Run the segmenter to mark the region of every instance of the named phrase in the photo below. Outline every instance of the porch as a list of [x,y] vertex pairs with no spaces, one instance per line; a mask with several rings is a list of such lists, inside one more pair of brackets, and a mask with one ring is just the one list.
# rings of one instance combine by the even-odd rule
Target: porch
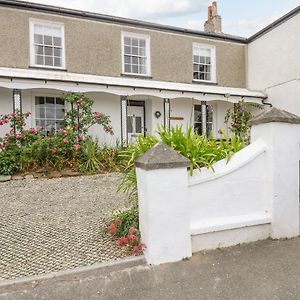
[[[94,110],[110,115],[114,133],[113,138],[96,127],[90,129],[90,134],[98,139],[101,143],[110,145],[123,144],[134,141],[138,134],[155,133],[158,125],[168,128],[179,125],[185,128],[192,126],[202,134],[212,134],[217,138],[221,137],[219,133],[220,128],[224,129],[225,133],[230,134],[229,130],[224,122],[224,117],[227,110],[240,101],[260,103],[266,97],[263,93],[250,91],[246,89],[241,89],[206,85],[173,83],[127,78],[103,77],[99,76],[74,74],[40,70],[22,70],[0,68],[0,114],[7,114],[17,109],[25,112],[30,111],[32,114],[28,120],[27,128],[45,128],[49,130],[57,129],[59,121],[63,116],[64,104],[58,100],[65,92],[79,92],[84,93],[94,100]],[[3,127],[0,131],[0,136],[4,135],[7,129]]]

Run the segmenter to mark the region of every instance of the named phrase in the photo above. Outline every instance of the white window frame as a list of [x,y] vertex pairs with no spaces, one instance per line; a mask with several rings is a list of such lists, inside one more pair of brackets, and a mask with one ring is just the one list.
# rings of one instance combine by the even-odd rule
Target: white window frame
[[[64,25],[63,23],[47,21],[43,20],[35,19],[30,19],[29,22],[30,31],[29,29],[30,53],[30,66],[33,67],[41,68],[46,69],[66,69],[65,54],[65,34]],[[54,26],[59,27],[61,28],[62,36],[62,66],[58,67],[56,66],[52,66],[40,65],[35,63],[35,57],[34,38],[34,25]]]
[[[193,67],[194,65],[194,58],[195,48],[209,50],[211,51],[211,80],[209,80],[193,79],[194,82],[202,82],[213,83],[217,83],[216,72],[216,47],[213,45],[203,44],[197,43],[193,43],[192,63]],[[194,71],[192,68],[192,75]]]
[[[121,53],[122,57],[122,74],[136,76],[147,77],[151,77],[151,50],[150,37],[151,36],[142,34],[129,32],[122,32],[121,37],[121,45],[122,49]],[[146,74],[134,73],[125,72],[124,50],[124,41],[125,37],[143,39],[145,39],[146,43]]]

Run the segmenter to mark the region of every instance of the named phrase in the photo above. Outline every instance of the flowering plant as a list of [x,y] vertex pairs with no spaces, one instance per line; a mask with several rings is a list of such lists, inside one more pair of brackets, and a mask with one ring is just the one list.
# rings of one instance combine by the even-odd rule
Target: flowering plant
[[98,112],[93,112],[92,109],[94,101],[85,95],[80,93],[69,93],[62,98],[65,102],[69,104],[70,108],[65,114],[65,118],[63,122],[64,128],[68,127],[78,132],[78,135],[86,135],[90,127],[97,124],[102,126],[106,133],[113,134],[110,117],[102,113]]

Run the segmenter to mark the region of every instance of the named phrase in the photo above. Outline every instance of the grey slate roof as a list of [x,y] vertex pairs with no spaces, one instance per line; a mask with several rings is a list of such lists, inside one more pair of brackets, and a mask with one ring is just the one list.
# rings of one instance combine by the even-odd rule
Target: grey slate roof
[[257,116],[251,119],[249,123],[250,126],[256,125],[273,122],[277,122],[295,124],[300,124],[300,117],[284,110],[281,110],[277,108],[274,107],[269,110],[267,110],[263,112]]

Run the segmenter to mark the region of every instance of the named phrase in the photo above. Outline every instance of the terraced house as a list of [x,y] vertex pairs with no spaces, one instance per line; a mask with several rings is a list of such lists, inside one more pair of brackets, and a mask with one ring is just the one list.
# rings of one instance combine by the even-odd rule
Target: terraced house
[[140,21],[14,0],[0,0],[0,113],[10,113],[15,109],[32,112],[27,126],[53,131],[59,128],[59,122],[64,116],[64,102],[59,98],[64,92],[84,92],[95,101],[94,109],[110,115],[115,136],[108,135],[98,128],[91,128],[91,134],[98,137],[103,143],[114,144],[118,142],[126,143],[134,140],[138,134],[154,133],[159,124],[168,127],[177,125],[192,126],[199,132],[208,134],[212,132],[218,138],[220,128],[226,129],[224,118],[226,110],[241,100],[259,103],[265,102],[267,97],[262,86],[257,90],[248,90],[248,55],[249,39],[223,34],[221,26],[221,18],[218,14],[216,3],[209,7],[208,19],[204,31],[190,30]]

